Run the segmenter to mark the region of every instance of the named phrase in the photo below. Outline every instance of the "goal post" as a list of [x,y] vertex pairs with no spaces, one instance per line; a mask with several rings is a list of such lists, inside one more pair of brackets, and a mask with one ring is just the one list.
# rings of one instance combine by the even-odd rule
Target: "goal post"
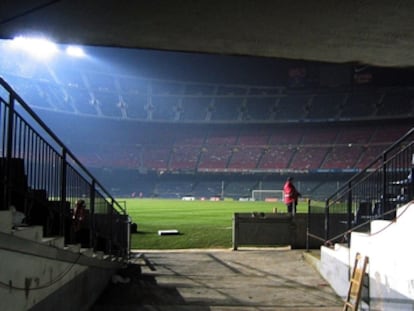
[[254,201],[272,201],[270,202],[282,201],[283,203],[284,194],[283,190],[252,190],[252,196],[251,200]]

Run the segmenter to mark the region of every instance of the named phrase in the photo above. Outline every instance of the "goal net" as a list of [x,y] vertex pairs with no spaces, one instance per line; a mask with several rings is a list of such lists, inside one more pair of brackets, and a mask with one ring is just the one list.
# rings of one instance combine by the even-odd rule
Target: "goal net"
[[283,190],[253,190],[252,193],[252,201],[274,201],[272,202],[279,201],[283,201],[284,194]]

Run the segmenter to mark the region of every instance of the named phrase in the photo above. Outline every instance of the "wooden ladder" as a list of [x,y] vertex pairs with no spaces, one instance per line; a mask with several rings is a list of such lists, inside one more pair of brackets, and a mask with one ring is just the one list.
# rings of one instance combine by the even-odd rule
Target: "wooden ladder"
[[359,306],[363,284],[363,280],[368,262],[368,257],[364,256],[364,257],[357,253],[355,259],[354,266],[351,279],[346,301],[344,305],[343,311],[349,311],[347,310],[357,311]]

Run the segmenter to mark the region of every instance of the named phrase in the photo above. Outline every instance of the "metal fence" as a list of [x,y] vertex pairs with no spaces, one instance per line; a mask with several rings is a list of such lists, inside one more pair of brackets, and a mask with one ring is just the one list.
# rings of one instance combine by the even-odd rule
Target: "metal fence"
[[[5,210],[13,206],[18,211],[25,214],[25,225],[43,225],[44,236],[60,235],[65,237],[65,243],[79,243],[84,247],[94,248],[105,253],[122,257],[127,257],[129,250],[129,219],[124,207],[119,204],[78,160],[71,152],[10,86],[6,81],[0,78],[0,172],[1,176],[0,191],[0,209]],[[84,200],[86,207],[78,227],[74,229],[74,207],[79,200]]]
[[349,235],[351,231],[368,231],[370,221],[374,219],[393,219],[398,207],[414,199],[414,184],[413,180],[414,166],[414,127],[402,137],[379,155],[363,170],[354,176],[327,199],[324,205],[319,205],[315,202],[309,202],[308,219],[308,240],[317,240],[322,244],[328,245],[338,242],[349,243]]

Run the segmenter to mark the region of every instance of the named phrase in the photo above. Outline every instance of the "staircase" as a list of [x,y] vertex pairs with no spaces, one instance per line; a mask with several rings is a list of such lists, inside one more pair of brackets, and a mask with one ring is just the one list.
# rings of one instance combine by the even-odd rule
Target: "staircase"
[[[1,284],[0,291],[0,301],[2,301],[2,310],[74,310],[88,310],[108,283],[114,273],[123,267],[124,263],[123,258],[106,255],[100,251],[96,252],[91,248],[82,248],[80,244],[66,244],[63,236],[44,237],[42,226],[14,225],[13,220],[16,212],[11,210],[1,210],[0,215],[0,257],[2,262],[7,263],[0,265]],[[64,306],[61,301],[71,301],[70,306]],[[83,291],[89,289],[90,293],[86,296]]]
[[414,294],[413,287],[414,271],[411,266],[414,259],[414,251],[405,241],[414,234],[414,229],[412,225],[414,218],[414,202],[411,202],[397,209],[395,220],[375,220],[371,222],[369,232],[352,232],[350,237],[351,241],[349,246],[342,244],[335,244],[334,248],[322,246],[321,250],[320,272],[338,294],[345,299],[348,291],[353,258],[358,253],[369,258],[369,262],[365,286],[362,295],[361,310],[412,310],[414,306]]
[[350,282],[353,260],[357,253],[370,258],[362,294],[361,310],[414,310],[414,272],[412,265],[414,253],[405,241],[414,234],[413,220],[414,216],[414,178],[414,127],[383,152],[367,167],[352,178],[326,200],[324,206],[309,202],[307,245],[317,246],[321,248],[321,258],[318,266],[321,274],[344,300],[347,296]]
[[406,134],[385,150],[368,166],[349,180],[327,199],[324,206],[310,203],[309,208],[309,230],[308,239],[313,241],[318,240],[320,245],[332,245],[336,243],[349,243],[349,232],[354,231],[366,232],[369,228],[370,221],[382,219],[390,220],[395,217],[396,209],[414,199],[414,127]]
[[[127,259],[129,251],[129,223],[126,211],[81,163],[76,157],[31,109],[25,102],[10,86],[7,82],[0,78],[0,107],[3,122],[0,131],[0,140],[3,146],[0,150],[0,210],[8,210],[14,207],[17,212],[24,214],[24,223],[29,226],[41,226],[44,237],[63,236],[66,244],[78,242],[84,247]],[[82,221],[80,239],[75,241],[71,232],[71,225],[72,219],[71,210],[79,200],[84,200],[86,204],[86,216]]]
[[[124,265],[129,256],[129,219],[126,211],[31,109],[6,81],[0,78],[0,106],[2,125],[0,129],[0,140],[2,144],[0,151],[0,247],[0,293],[1,309],[6,310],[87,310],[104,288],[115,271]],[[78,200],[84,200],[88,206],[79,230],[82,234],[73,235],[71,209]],[[63,300],[71,303],[62,304]]]

